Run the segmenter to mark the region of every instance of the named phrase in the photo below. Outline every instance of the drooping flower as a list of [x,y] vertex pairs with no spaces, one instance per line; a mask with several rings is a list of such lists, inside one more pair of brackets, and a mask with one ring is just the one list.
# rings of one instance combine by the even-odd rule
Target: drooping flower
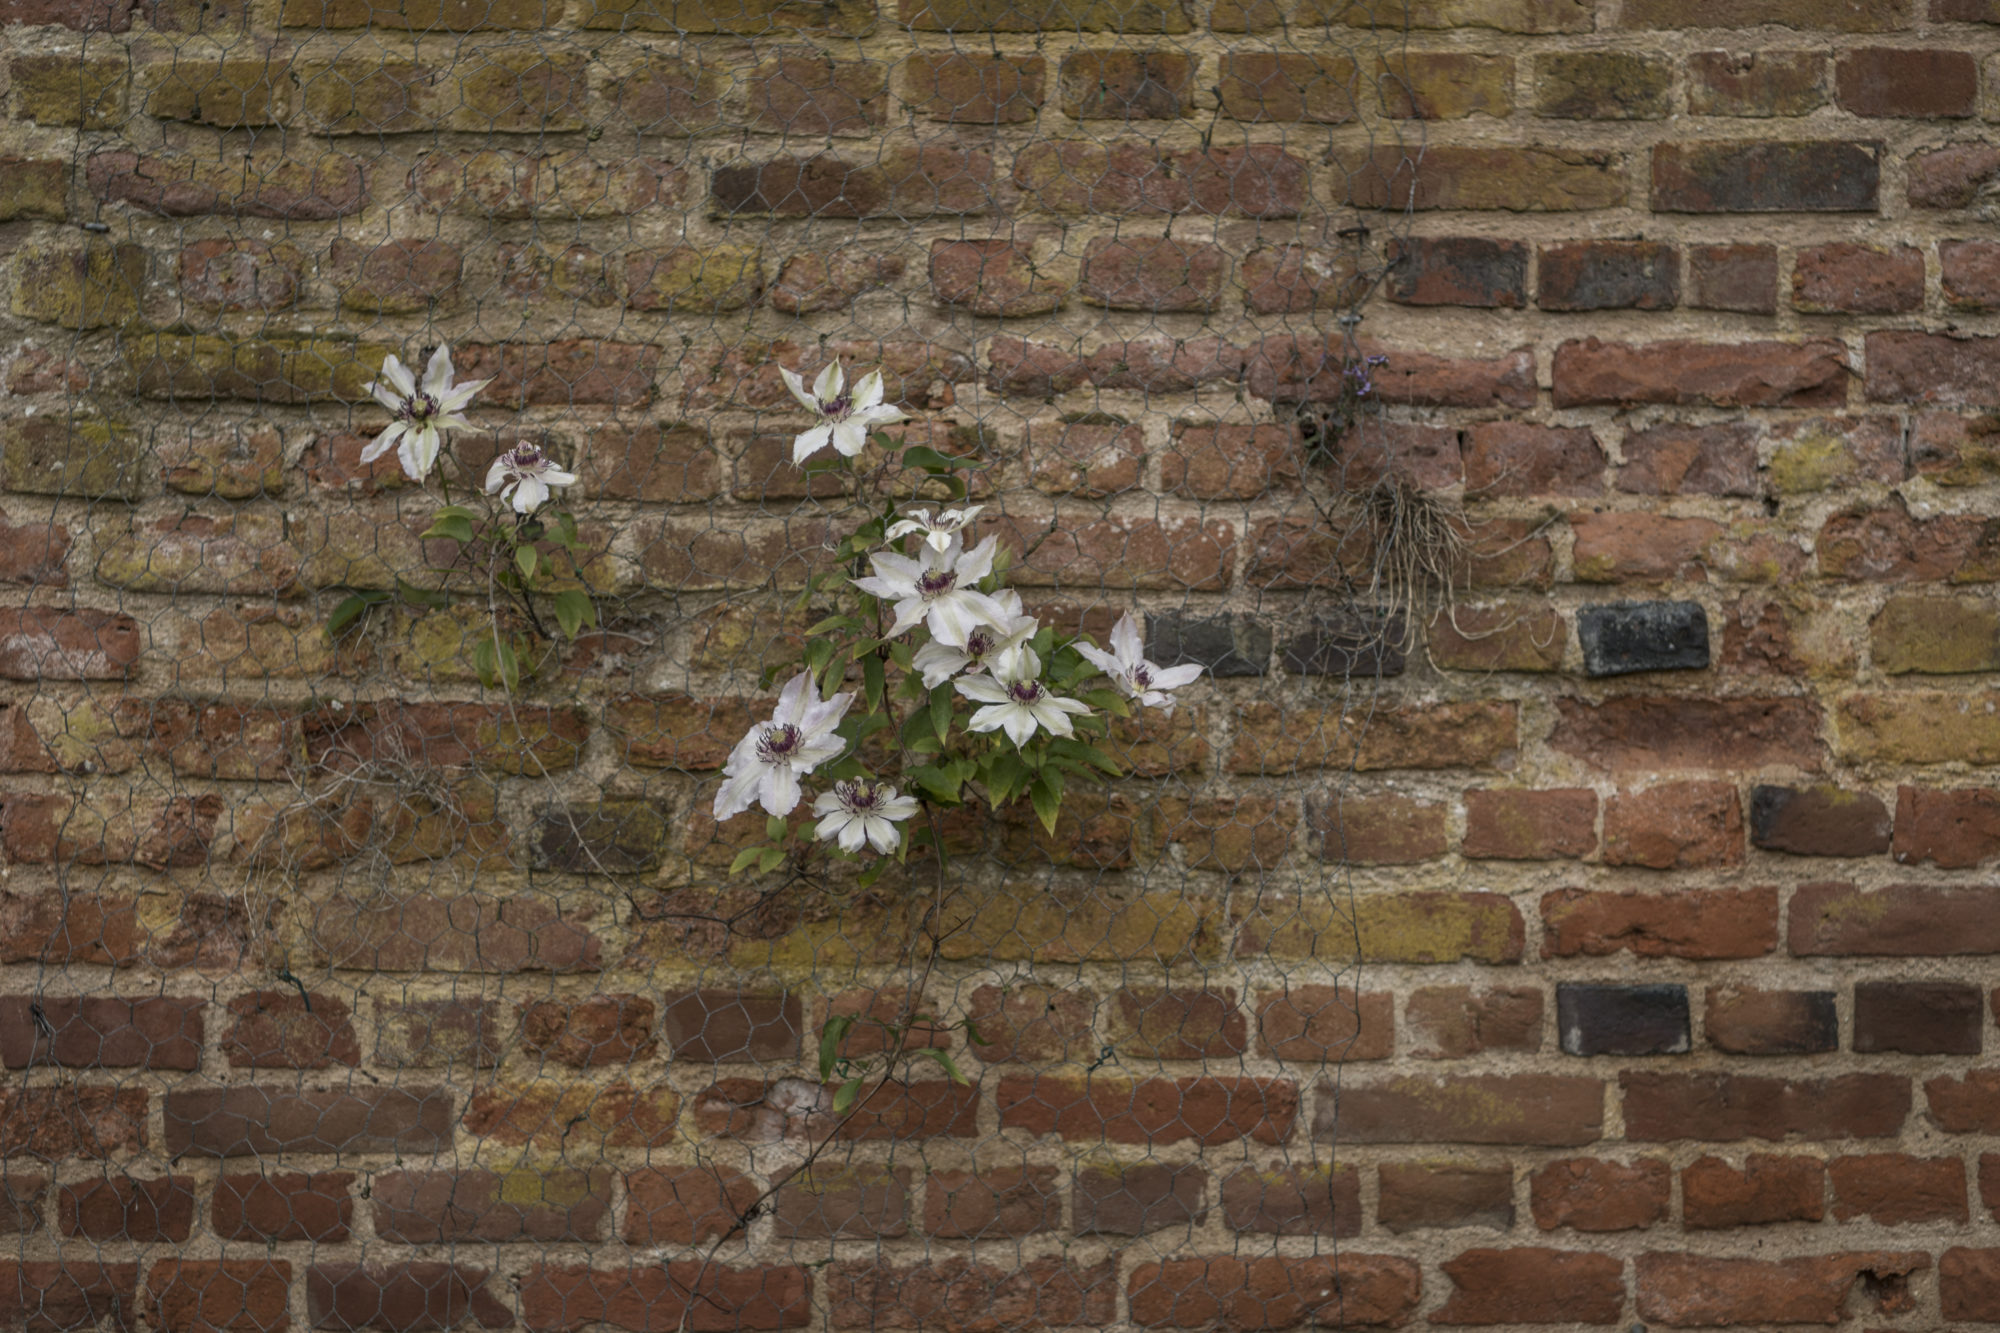
[[405,474],[421,482],[434,467],[441,447],[443,432],[471,428],[471,424],[460,414],[488,379],[453,385],[454,371],[448,346],[440,345],[433,353],[420,384],[393,354],[385,358],[379,379],[365,386],[374,398],[394,415],[393,421],[362,451],[361,462],[372,462],[395,446]]
[[935,638],[918,649],[912,659],[914,667],[922,674],[926,688],[933,688],[961,671],[975,673],[1009,659],[1040,627],[1035,617],[1024,615],[1019,594],[1011,589],[1004,589],[992,596],[1006,614],[996,622],[977,625],[969,633],[964,646],[954,646]]
[[829,443],[844,456],[853,457],[864,451],[870,428],[907,419],[899,408],[883,404],[884,386],[880,370],[868,372],[848,392],[838,360],[825,367],[808,391],[801,376],[780,366],[780,374],[796,401],[817,415],[819,423],[794,437],[794,463],[800,464]]
[[518,514],[531,514],[549,499],[553,488],[569,486],[579,480],[576,476],[563,471],[533,443],[523,442],[497,457],[489,470],[485,487],[486,493],[510,497],[512,506]]
[[754,725],[734,748],[724,769],[725,779],[714,801],[714,817],[723,821],[759,803],[769,815],[781,817],[790,813],[801,800],[799,778],[844,751],[845,743],[833,733],[854,698],[849,692],[820,701],[811,673],[802,671],[785,684],[771,719]]
[[837,781],[831,791],[822,794],[814,801],[814,812],[823,816],[814,830],[820,840],[835,840],[842,851],[857,852],[865,842],[882,854],[893,854],[900,838],[894,822],[907,819],[919,809],[916,799],[898,795],[890,785],[865,778]]
[[1146,660],[1137,622],[1128,610],[1111,631],[1111,653],[1079,643],[1077,651],[1108,677],[1119,692],[1143,706],[1157,707],[1170,714],[1175,700],[1168,692],[1190,683],[1204,672],[1200,665],[1163,667]]
[[934,522],[927,507],[911,510],[909,516],[898,521],[887,530],[886,537],[891,540],[912,532],[923,532],[925,544],[940,553],[947,551],[953,540],[985,507],[979,504],[965,508],[943,510]]
[[1073,735],[1072,715],[1089,713],[1089,706],[1080,701],[1056,696],[1039,680],[1041,661],[1033,649],[1022,647],[1006,664],[997,663],[989,674],[964,677],[954,683],[958,693],[987,706],[975,711],[968,725],[975,732],[1003,730],[1018,748],[1025,745],[1040,727],[1061,738]]
[[1001,603],[973,586],[991,572],[998,538],[990,537],[968,552],[954,540],[943,553],[924,546],[915,560],[889,552],[871,554],[875,576],[852,580],[854,586],[877,597],[895,602],[896,620],[889,632],[893,638],[921,623],[925,623],[934,640],[964,649],[973,630],[982,624],[999,626],[1008,615]]

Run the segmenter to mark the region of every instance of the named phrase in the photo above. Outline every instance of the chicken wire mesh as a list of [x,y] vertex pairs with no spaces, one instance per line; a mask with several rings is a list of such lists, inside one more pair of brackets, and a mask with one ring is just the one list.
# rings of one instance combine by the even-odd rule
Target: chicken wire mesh
[[[1372,359],[1359,313],[1393,271],[1417,149],[1397,8],[1009,0],[794,3],[282,0],[166,0],[15,38],[17,105],[64,136],[82,223],[33,231],[13,298],[21,416],[2,462],[28,578],[11,626],[9,853],[6,1174],[21,1264],[15,1313],[31,1327],[666,1329],[1362,1323],[1391,1271],[1262,1265],[1335,1253],[1359,1199],[1334,1163],[1340,1061],[1362,1039],[1344,800],[1367,755],[1383,677],[1424,672],[1410,633],[1483,552],[1426,463],[1422,425],[1382,417],[1400,367]],[[713,818],[718,771],[838,593],[801,591],[878,494],[932,499],[933,477],[795,467],[800,414],[776,373],[883,371],[899,441],[956,458],[1030,612],[1068,636],[1138,613],[1149,658],[1207,668],[1177,707],[1116,724],[1118,780],[1073,790],[1052,832],[1022,802],[926,810],[953,859],[917,855],[872,883],[814,853],[731,876],[763,817]],[[424,534],[441,495],[361,452],[385,418],[363,390],[390,353],[417,364],[440,344],[485,388],[440,469],[450,499],[476,496],[495,456],[528,441],[569,469],[593,628],[561,635],[548,598],[510,599]],[[478,645],[506,635],[527,646],[516,689],[482,684]],[[863,1091],[836,1113],[836,1084],[858,1070]]]

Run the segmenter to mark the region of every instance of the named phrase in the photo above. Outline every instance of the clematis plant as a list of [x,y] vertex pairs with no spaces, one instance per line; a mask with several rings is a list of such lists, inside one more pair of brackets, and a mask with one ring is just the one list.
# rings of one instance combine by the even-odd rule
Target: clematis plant
[[[489,380],[458,382],[449,347],[441,344],[431,354],[420,379],[393,354],[384,359],[379,378],[365,387],[392,418],[361,453],[362,462],[373,462],[393,450],[406,477],[427,489],[435,483],[444,503],[434,511],[423,539],[452,543],[457,552],[439,573],[442,588],[396,577],[393,589],[367,588],[354,591],[337,604],[327,623],[329,635],[341,634],[377,607],[396,601],[419,608],[446,609],[454,604],[449,585],[470,576],[475,588],[468,602],[488,612],[488,627],[475,644],[472,665],[484,684],[513,690],[556,656],[559,637],[572,640],[598,619],[577,554],[582,544],[574,516],[556,501],[579,480],[535,442],[515,443],[492,460],[482,488],[465,505],[451,501],[450,469],[437,466],[452,455],[455,440],[477,429],[464,414]],[[514,610],[533,632],[520,630],[501,608]],[[552,612],[555,633],[543,619]]]
[[[793,442],[801,463],[831,442],[863,494],[864,517],[834,548],[842,567],[813,575],[799,605],[830,604],[830,612],[808,630],[796,657],[771,665],[767,680],[791,670],[775,713],[738,742],[713,802],[718,821],[760,805],[767,816],[764,841],[739,852],[730,872],[773,870],[790,858],[802,866],[814,856],[867,860],[858,877],[865,886],[915,848],[926,848],[942,872],[946,862],[938,813],[975,802],[996,809],[1024,800],[1052,834],[1066,790],[1122,775],[1104,745],[1111,717],[1129,715],[1134,706],[1171,708],[1173,693],[1202,674],[1195,666],[1163,667],[1145,660],[1136,619],[1128,612],[1114,630],[1109,652],[1085,637],[1065,638],[1027,613],[1017,593],[1002,586],[1012,558],[995,533],[975,541],[972,526],[982,507],[965,504],[968,471],[979,462],[873,435],[887,461],[866,469],[856,462],[869,441],[865,426],[903,419],[899,409],[883,405],[880,372],[861,376],[851,400],[841,398],[846,372],[836,363],[825,368],[808,394],[799,375],[783,372],[797,399],[817,417]],[[913,469],[959,508],[902,507],[868,490]],[[810,818],[793,814],[810,801]]]

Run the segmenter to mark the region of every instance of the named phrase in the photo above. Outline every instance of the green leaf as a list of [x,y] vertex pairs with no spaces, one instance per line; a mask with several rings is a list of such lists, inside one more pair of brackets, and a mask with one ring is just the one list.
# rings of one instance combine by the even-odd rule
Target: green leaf
[[524,579],[533,579],[538,563],[538,553],[533,546],[522,545],[515,550],[515,562]]
[[823,1081],[831,1077],[840,1044],[855,1022],[854,1015],[840,1015],[829,1018],[822,1029],[818,1050],[819,1077]]
[[767,873],[775,869],[783,862],[785,853],[781,847],[767,847],[762,850],[760,868],[762,872]]
[[811,638],[822,636],[837,630],[851,630],[860,627],[855,617],[844,614],[834,614],[823,619],[807,629],[804,636]]
[[942,802],[957,805],[961,799],[960,783],[954,776],[933,765],[923,765],[911,769],[908,775],[924,791]]
[[729,876],[733,877],[759,859],[765,849],[760,846],[754,846],[740,851],[733,860],[728,871]]
[[1053,836],[1060,812],[1061,794],[1059,789],[1051,786],[1049,774],[1045,772],[1030,785],[1029,793],[1035,812],[1046,831]]
[[478,512],[468,507],[455,505],[445,505],[434,511],[434,517],[452,517],[463,518],[469,521],[475,521],[481,517]]
[[949,1052],[936,1049],[935,1054],[938,1063],[942,1066],[953,1082],[962,1086],[970,1086],[970,1080],[957,1065]]
[[837,1092],[832,1105],[833,1114],[837,1116],[845,1115],[850,1108],[855,1104],[862,1085],[862,1079],[857,1076],[844,1082]]
[[445,538],[469,545],[475,537],[470,519],[461,513],[448,513],[441,510],[430,527],[420,536],[424,539]]
[[328,635],[337,635],[342,629],[362,615],[381,599],[379,595],[352,594],[339,603],[329,617],[326,627]]
[[585,623],[595,624],[594,608],[587,594],[577,589],[569,589],[557,594],[554,600],[555,610],[559,626],[566,637],[574,640]]
[[495,643],[492,637],[482,639],[474,648],[473,661],[475,672],[484,687],[492,688],[497,681]]
[[961,468],[973,468],[981,465],[978,458],[957,458],[944,455],[925,445],[914,445],[904,451],[902,460],[905,466],[912,466],[936,473]]
[[493,641],[498,675],[501,683],[509,693],[518,691],[520,676],[520,665],[512,644],[496,637]]
[[783,842],[789,831],[789,824],[784,817],[769,816],[766,822],[766,836],[774,843]]
[[864,698],[869,709],[878,710],[882,707],[886,688],[883,660],[877,655],[871,654],[862,659],[864,686]]
[[558,543],[567,549],[574,551],[580,544],[577,524],[573,515],[566,511],[561,511],[556,514]]
[[948,741],[955,699],[955,692],[951,683],[947,681],[931,691],[929,703],[930,722],[940,742]]
[[967,1017],[963,1024],[968,1038],[973,1045],[983,1047],[993,1044],[990,1040],[983,1037],[972,1018]]
[[449,606],[450,601],[449,595],[442,591],[417,587],[399,578],[396,581],[396,595],[406,604],[436,609]]

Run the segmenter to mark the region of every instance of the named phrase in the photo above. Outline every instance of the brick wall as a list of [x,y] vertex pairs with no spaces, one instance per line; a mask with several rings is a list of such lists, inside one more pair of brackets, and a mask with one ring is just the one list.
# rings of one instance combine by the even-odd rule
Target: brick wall
[[[1285,1328],[1491,1325],[1952,1327],[2000,1320],[2000,1068],[1983,1061],[2000,947],[2000,608],[2000,239],[2000,3],[1950,0],[1320,0],[6,0],[0,227],[8,292],[0,434],[0,1326],[29,1333],[347,1330]],[[1155,649],[1213,667],[1177,714],[1120,729],[1130,778],[1075,799],[1053,837],[1016,812],[951,819],[959,879],[726,880],[758,818],[716,826],[707,803],[727,749],[765,706],[757,668],[812,620],[791,599],[844,509],[839,485],[794,471],[778,365],[811,368],[882,365],[915,439],[987,459],[975,486],[1025,556],[1015,580],[1044,617],[1097,630],[1137,604]],[[487,390],[459,484],[508,440],[540,439],[580,473],[586,578],[607,621],[513,701],[478,687],[470,652],[486,610],[420,537],[433,502],[358,453],[380,420],[359,393],[382,359],[444,339]],[[1353,593],[1380,557],[1379,526],[1326,503],[1387,478],[1465,511],[1451,612],[1394,625]],[[810,1058],[824,1019],[914,1004],[975,1078],[962,1089],[928,1067],[873,1094],[836,1134]],[[402,578],[448,584],[454,606],[391,605],[329,640],[331,607]],[[1386,355],[1366,430],[1314,436],[1362,352]]]

